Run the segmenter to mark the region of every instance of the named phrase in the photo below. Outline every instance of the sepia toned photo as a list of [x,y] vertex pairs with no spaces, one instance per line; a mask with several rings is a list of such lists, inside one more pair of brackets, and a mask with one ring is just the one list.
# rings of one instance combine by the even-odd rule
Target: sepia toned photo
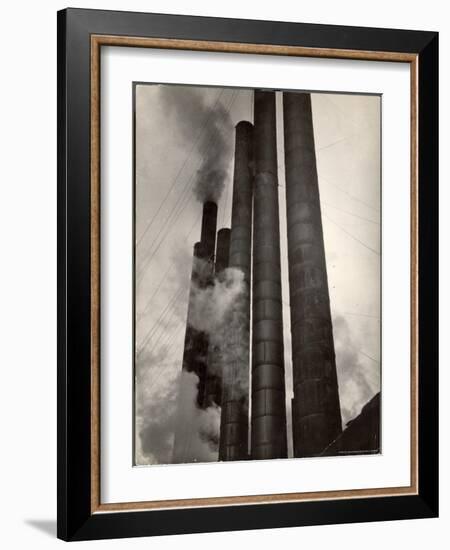
[[323,91],[289,91],[135,83],[133,87],[134,127],[134,466],[379,454],[381,450],[381,97],[377,95],[330,93]]

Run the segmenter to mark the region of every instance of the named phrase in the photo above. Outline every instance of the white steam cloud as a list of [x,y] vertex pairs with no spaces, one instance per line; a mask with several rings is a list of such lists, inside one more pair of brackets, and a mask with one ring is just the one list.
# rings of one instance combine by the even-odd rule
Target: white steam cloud
[[339,392],[342,418],[344,428],[348,421],[357,416],[361,411],[362,406],[366,404],[380,389],[379,379],[377,380],[370,376],[364,364],[352,338],[348,324],[344,317],[340,316],[336,316],[333,320],[333,327],[336,358],[336,363],[339,387]]

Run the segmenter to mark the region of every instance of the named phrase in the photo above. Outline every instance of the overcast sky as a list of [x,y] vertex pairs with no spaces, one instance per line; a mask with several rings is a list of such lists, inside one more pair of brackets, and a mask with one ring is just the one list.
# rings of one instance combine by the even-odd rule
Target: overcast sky
[[[136,465],[170,462],[179,378],[181,370],[193,245],[199,238],[202,205],[194,193],[198,171],[211,159],[225,169],[224,185],[218,205],[218,229],[230,226],[234,136],[234,126],[241,120],[253,121],[252,91],[243,89],[199,88],[178,86],[138,85],[136,89],[136,344]],[[325,246],[342,415],[344,424],[359,413],[362,407],[380,388],[380,97],[372,96],[312,93],[312,106]],[[282,105],[281,93],[277,93],[277,120],[282,279],[289,456],[292,456],[291,417],[292,378],[287,260]],[[217,414],[201,418],[201,422],[217,426]]]

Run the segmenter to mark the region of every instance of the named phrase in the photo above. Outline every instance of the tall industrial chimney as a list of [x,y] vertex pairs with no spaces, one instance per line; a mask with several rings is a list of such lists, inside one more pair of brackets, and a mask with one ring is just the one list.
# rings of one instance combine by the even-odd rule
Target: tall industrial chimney
[[310,93],[284,92],[283,97],[288,244],[294,397],[292,406],[294,457],[318,456],[340,433],[342,429],[327,276],[320,206]]
[[274,92],[255,91],[254,104],[254,140],[255,162],[254,197],[253,260],[253,325],[252,348],[252,397],[251,458],[256,459],[287,458],[287,440],[282,307],[280,251],[276,129],[276,105]]
[[[221,346],[221,336],[219,333],[215,339],[215,335],[210,335],[208,352],[207,369],[205,385],[205,393],[202,405],[206,408],[214,405],[221,406],[222,382],[223,356]],[[221,228],[217,234],[217,246],[215,259],[214,276],[216,280],[220,281],[223,272],[228,266],[229,258],[230,236],[230,228]]]
[[241,294],[236,298],[228,327],[231,334],[231,339],[223,372],[221,422],[219,452],[219,460],[223,461],[248,459],[248,398],[250,319],[251,244],[252,226],[253,176],[252,171],[253,154],[252,124],[246,121],[241,121],[236,125],[232,213],[229,259],[229,267],[240,270],[243,274],[243,286]]
[[[192,307],[196,288],[204,288],[212,282],[217,220],[217,204],[211,201],[204,202],[201,232],[201,241],[195,244],[194,249],[187,319],[182,367],[183,371],[195,373],[199,380],[198,384],[196,402],[198,407],[204,407],[208,351],[208,339],[206,334],[196,329],[192,324]],[[186,401],[186,389],[181,383],[179,399],[179,416],[174,441],[173,462],[178,463],[191,462],[197,460],[190,450],[191,432],[191,427],[187,425],[182,413],[184,408],[189,405]]]

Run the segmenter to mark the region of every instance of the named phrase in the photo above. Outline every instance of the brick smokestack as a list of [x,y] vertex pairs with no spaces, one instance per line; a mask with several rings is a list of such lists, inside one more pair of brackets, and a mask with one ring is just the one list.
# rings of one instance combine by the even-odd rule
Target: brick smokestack
[[318,455],[340,434],[342,429],[327,276],[320,206],[310,94],[287,92],[283,94],[288,246],[294,395],[292,410],[294,457],[305,457]]
[[252,402],[251,455],[252,459],[287,458],[287,439],[282,304],[280,254],[276,127],[276,105],[274,92],[255,91],[254,108],[254,139],[255,161],[253,249],[253,325],[252,348]]

